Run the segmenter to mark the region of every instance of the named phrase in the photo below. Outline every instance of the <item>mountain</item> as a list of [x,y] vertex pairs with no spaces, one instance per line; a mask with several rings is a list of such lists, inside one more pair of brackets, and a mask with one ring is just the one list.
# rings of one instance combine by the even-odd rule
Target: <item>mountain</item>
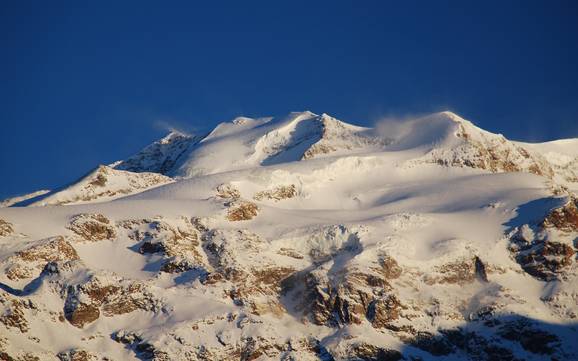
[[574,360],[578,358],[578,196],[578,138],[537,144],[518,142],[484,130],[453,113],[442,112],[400,122],[384,121],[371,128],[354,126],[322,113],[296,112],[281,117],[243,118],[220,124],[208,135],[198,136],[173,132],[127,159],[99,167],[77,181],[59,189],[6,202],[0,213],[0,359],[16,360]]

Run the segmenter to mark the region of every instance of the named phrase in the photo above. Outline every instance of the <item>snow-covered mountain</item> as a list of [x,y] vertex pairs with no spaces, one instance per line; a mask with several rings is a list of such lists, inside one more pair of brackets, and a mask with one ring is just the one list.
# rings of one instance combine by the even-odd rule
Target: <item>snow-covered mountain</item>
[[78,181],[53,192],[42,192],[6,201],[0,213],[0,360],[325,360],[578,360],[578,138],[538,144],[516,142],[486,131],[452,113],[444,112],[401,122],[385,122],[373,128],[358,127],[325,115],[302,112],[275,118],[240,118],[221,124],[205,137],[174,132],[125,160],[98,167]]

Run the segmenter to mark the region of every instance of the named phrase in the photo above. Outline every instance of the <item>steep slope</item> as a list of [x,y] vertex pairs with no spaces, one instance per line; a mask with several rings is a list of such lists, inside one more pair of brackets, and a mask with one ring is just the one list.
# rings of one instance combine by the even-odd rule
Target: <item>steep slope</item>
[[232,123],[225,123],[218,126],[214,131],[201,141],[195,149],[187,155],[173,174],[177,176],[188,177],[254,167],[260,165],[270,165],[329,155],[337,155],[345,152],[377,150],[382,149],[387,140],[377,137],[370,129],[349,125],[325,114],[319,115],[310,112],[290,113],[286,117],[255,119],[243,118]]
[[[87,175],[76,182],[59,190],[46,193],[39,197],[29,199],[27,205],[38,206],[71,204],[97,202],[108,201],[158,186],[172,182],[171,178],[159,174],[146,172],[138,173],[117,170],[107,166],[101,165]],[[24,205],[21,203],[15,205]]]
[[13,205],[20,204],[33,199],[36,198],[43,196],[51,191],[49,190],[40,190],[31,193],[19,196],[11,197],[0,201],[0,207],[9,207]]
[[530,151],[518,143],[510,141],[500,134],[494,134],[483,130],[477,127],[470,122],[450,112],[442,112],[408,122],[407,134],[396,141],[393,147],[397,149],[406,148],[425,147],[427,151],[424,156],[415,161],[436,163],[447,166],[468,167],[486,170],[493,172],[527,172],[545,176],[551,178],[554,174],[551,166],[545,158],[539,153]]
[[[527,146],[483,130],[447,111],[378,130],[351,126],[328,116],[303,112],[280,118],[240,119],[219,125],[210,135],[187,148],[165,172],[176,176],[172,179],[156,173],[134,173],[103,166],[63,192],[46,198],[53,204],[72,201],[80,203],[65,206],[0,208],[0,358],[56,360],[473,360],[574,360],[578,358],[578,256],[578,197],[569,189],[554,188],[555,183],[569,185],[541,146]],[[131,178],[139,184],[148,176],[155,181],[126,195],[106,193]],[[139,164],[154,164],[143,156]]]
[[124,160],[118,161],[110,165],[113,169],[124,170],[132,172],[151,172],[165,174],[172,170],[180,156],[188,150],[192,146],[198,142],[203,137],[198,137],[185,134],[176,131],[172,131],[168,135],[146,147],[136,154]]

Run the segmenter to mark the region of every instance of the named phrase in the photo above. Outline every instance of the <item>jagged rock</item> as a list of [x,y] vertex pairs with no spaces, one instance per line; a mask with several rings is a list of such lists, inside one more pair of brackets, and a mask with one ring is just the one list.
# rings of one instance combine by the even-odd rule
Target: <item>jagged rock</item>
[[178,158],[192,145],[201,140],[202,138],[174,131],[173,131],[166,136],[143,149],[138,153],[125,160],[117,162],[111,165],[114,169],[124,170],[141,173],[142,172],[151,172],[163,174],[167,174],[174,166]]
[[471,282],[477,279],[483,282],[487,282],[487,274],[486,267],[479,257],[476,256],[471,259],[464,259],[451,262],[435,267],[433,273],[425,276],[425,283],[432,285],[437,283],[456,284],[463,285]]
[[575,202],[572,198],[564,205],[551,211],[541,222],[533,225],[524,225],[516,229],[510,237],[511,243],[510,249],[516,260],[527,273],[539,279],[547,281],[565,278],[575,263],[576,250],[568,243],[566,235],[574,233],[578,237],[578,231],[575,224],[578,220],[578,215]]
[[230,184],[222,184],[218,186],[217,185],[216,192],[217,197],[224,199],[232,200],[236,200],[240,198],[241,196],[240,192],[235,187]]
[[140,192],[153,187],[172,182],[172,179],[163,175],[154,173],[136,173],[114,169],[108,166],[101,165],[73,184],[65,188],[58,191],[46,193],[31,204],[39,206],[73,204],[78,203],[94,202],[113,199]]
[[576,253],[569,245],[551,241],[548,241],[538,244],[519,253],[517,259],[527,273],[542,280],[551,280],[555,279],[567,268],[572,265],[574,256]]
[[556,348],[560,346],[560,341],[557,336],[537,328],[528,321],[521,319],[521,320],[510,322],[502,326],[499,331],[498,334],[504,338],[511,341],[517,342],[526,350],[532,353],[543,355],[550,355],[555,352]]
[[381,272],[385,278],[389,280],[398,278],[401,275],[402,271],[401,267],[398,264],[396,260],[392,257],[386,254],[380,254],[378,260],[378,262],[381,267]]
[[92,352],[82,349],[74,349],[65,351],[58,353],[57,357],[62,361],[96,361],[102,359],[98,355]]
[[13,233],[13,228],[12,224],[2,219],[0,219],[0,237],[4,237],[9,235]]
[[296,259],[303,259],[304,257],[303,255],[293,249],[285,248],[284,247],[279,249],[278,254],[290,257]]
[[171,273],[179,273],[191,270],[198,268],[199,265],[186,259],[183,259],[178,257],[174,257],[163,264],[160,269],[162,272]]
[[97,241],[109,239],[114,239],[116,236],[116,232],[113,225],[108,218],[101,214],[89,214],[85,213],[74,216],[71,220],[67,228],[69,229],[83,240],[90,241]]
[[278,201],[295,197],[297,194],[296,188],[294,184],[286,186],[278,186],[271,190],[266,190],[255,193],[252,199],[259,201],[266,199],[271,200]]
[[149,220],[128,220],[119,222],[119,226],[129,231],[128,236],[136,242],[141,243],[138,249],[141,254],[157,253],[161,253],[167,258],[161,267],[161,271],[171,273],[176,273],[203,267],[205,262],[203,256],[200,251],[199,232],[196,226],[191,223],[186,217],[181,217],[169,224],[161,219]]
[[85,324],[91,323],[99,318],[100,314],[100,308],[92,304],[85,304],[81,302],[74,302],[70,301],[72,302],[68,302],[64,309],[64,314],[67,320],[74,326],[79,328],[83,328]]
[[66,291],[67,295],[64,307],[64,314],[67,320],[73,325],[80,328],[98,319],[101,314],[107,317],[133,312],[138,309],[146,311],[158,311],[160,308],[160,301],[151,293],[147,290],[146,286],[141,283],[133,281],[126,281],[118,279],[101,279],[93,275],[87,282],[75,285],[68,286]]
[[567,232],[578,232],[578,198],[571,197],[566,204],[561,207],[555,209],[550,212],[543,221],[542,226],[547,228],[552,227]]
[[30,329],[28,321],[25,316],[24,309],[31,309],[35,308],[31,302],[11,297],[5,293],[0,293],[0,305],[2,309],[0,313],[0,323],[4,325],[5,327],[18,329],[22,333],[26,333]]
[[381,327],[398,318],[401,305],[397,297],[387,291],[391,288],[382,274],[370,272],[362,272],[354,268],[335,274],[328,275],[321,267],[313,271],[297,273],[283,280],[282,289],[285,295],[300,301],[297,310],[302,312],[315,324],[334,327],[339,325],[358,324],[366,319],[373,323],[375,327]]
[[470,122],[459,121],[456,136],[464,142],[451,148],[435,148],[425,157],[426,161],[446,166],[475,168],[487,170],[491,172],[527,172],[551,178],[555,175],[552,167],[542,155],[530,152],[521,146],[509,141],[504,136],[478,131]]
[[371,302],[367,309],[367,318],[375,328],[381,328],[385,327],[393,321],[399,318],[400,314],[401,305],[399,300],[393,295],[387,295],[383,297],[375,300]]
[[230,221],[239,221],[250,220],[257,216],[259,208],[256,204],[249,202],[245,201],[241,201],[230,204],[227,213],[227,219]]
[[357,343],[350,347],[349,356],[348,360],[371,361],[397,361],[403,359],[402,353],[396,350],[388,349],[365,343]]
[[79,256],[73,247],[61,236],[57,236],[33,242],[29,247],[17,252],[4,261],[6,276],[11,280],[15,280],[29,278],[37,275],[37,270],[42,269],[48,262],[78,260]]

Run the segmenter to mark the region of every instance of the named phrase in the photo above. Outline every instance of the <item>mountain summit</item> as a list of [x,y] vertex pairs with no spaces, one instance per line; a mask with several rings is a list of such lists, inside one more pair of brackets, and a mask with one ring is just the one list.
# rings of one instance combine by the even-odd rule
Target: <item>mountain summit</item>
[[574,360],[578,358],[578,146],[578,138],[535,144],[518,142],[484,130],[451,112],[442,112],[403,121],[380,121],[373,129],[348,124],[329,115],[305,111],[278,117],[255,118],[239,117],[202,136],[173,132],[124,160],[94,168],[78,180],[53,191],[42,191],[0,202],[0,286],[0,360],[318,360]]

